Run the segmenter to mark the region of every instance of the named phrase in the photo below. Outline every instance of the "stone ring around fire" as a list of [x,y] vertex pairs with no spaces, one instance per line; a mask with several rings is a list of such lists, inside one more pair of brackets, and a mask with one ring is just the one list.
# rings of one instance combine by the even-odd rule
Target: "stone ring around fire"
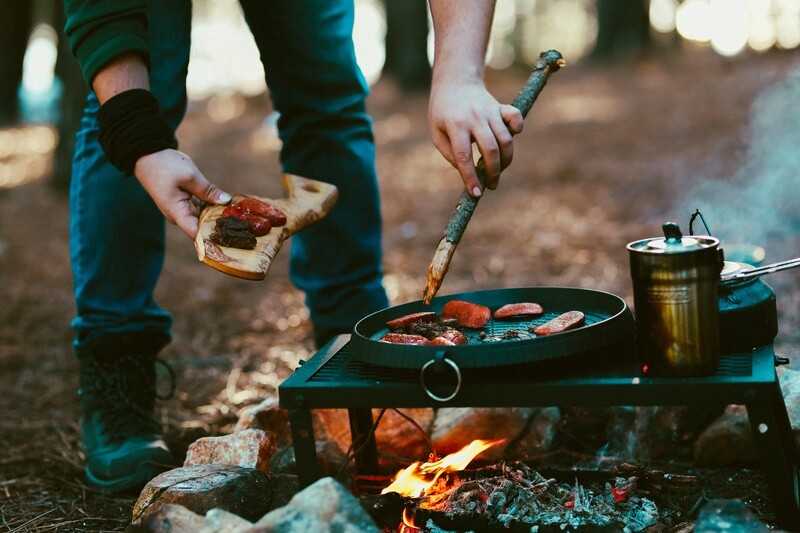
[[[437,401],[444,402],[450,401],[456,396],[460,389],[462,381],[462,376],[459,366],[453,361],[444,356],[444,352],[438,352],[434,357],[434,358],[424,364],[421,369],[420,374],[421,383],[423,388],[429,397]],[[433,365],[437,365],[437,371],[440,371],[442,363],[449,365],[454,370],[456,377],[456,383],[454,391],[449,396],[439,396],[432,392],[425,383],[425,373],[427,369]]]

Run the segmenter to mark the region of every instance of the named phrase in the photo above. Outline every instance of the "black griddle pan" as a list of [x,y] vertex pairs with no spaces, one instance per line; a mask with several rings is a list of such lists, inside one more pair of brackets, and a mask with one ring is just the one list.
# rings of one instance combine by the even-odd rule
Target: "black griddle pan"
[[[427,307],[421,300],[388,308],[366,316],[355,325],[349,344],[350,353],[357,359],[375,365],[398,368],[422,368],[436,358],[445,357],[459,368],[483,368],[530,363],[560,358],[607,348],[615,345],[628,346],[635,334],[635,323],[631,311],[623,299],[611,293],[589,289],[565,287],[534,287],[497,289],[460,293],[435,297]],[[533,319],[501,320],[492,319],[482,330],[460,329],[468,336],[468,344],[456,346],[424,346],[392,344],[378,341],[380,337],[389,331],[385,322],[416,312],[433,311],[439,314],[446,302],[452,300],[464,300],[489,307],[492,312],[503,305],[518,302],[537,302],[544,308],[544,314]],[[585,313],[585,325],[575,329],[556,334],[538,337],[528,331],[529,327],[541,324],[572,309]],[[511,329],[527,333],[522,338],[496,340]]]

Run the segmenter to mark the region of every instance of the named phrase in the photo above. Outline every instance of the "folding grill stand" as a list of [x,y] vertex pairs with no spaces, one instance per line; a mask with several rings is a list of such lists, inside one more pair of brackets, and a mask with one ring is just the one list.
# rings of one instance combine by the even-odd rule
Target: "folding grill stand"
[[[300,367],[278,387],[280,406],[289,410],[291,428],[300,484],[303,488],[320,478],[318,467],[311,409],[348,408],[354,449],[363,448],[356,458],[356,470],[363,474],[378,474],[377,445],[370,433],[373,423],[371,408],[451,407],[538,407],[575,405],[592,406],[680,406],[726,404],[745,405],[761,458],[778,527],[800,531],[800,498],[798,490],[798,457],[784,401],[775,370],[775,354],[771,345],[756,348],[750,353],[724,355],[715,376],[691,378],[662,378],[646,377],[630,362],[576,377],[571,373],[562,377],[524,367],[465,370],[459,378],[461,382],[453,397],[435,399],[419,370],[380,367],[362,362],[348,353],[349,335],[341,335],[334,339]],[[452,394],[455,381],[452,370],[447,380]]]

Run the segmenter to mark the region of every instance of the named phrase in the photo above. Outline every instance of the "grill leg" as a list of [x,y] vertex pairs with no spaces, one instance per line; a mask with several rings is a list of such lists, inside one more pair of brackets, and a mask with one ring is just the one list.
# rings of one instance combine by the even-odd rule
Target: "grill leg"
[[374,435],[370,434],[374,421],[372,415],[371,409],[367,408],[348,408],[353,450],[360,450],[354,457],[356,473],[361,474],[378,474],[378,468],[377,447]]
[[320,478],[319,466],[317,460],[316,445],[311,413],[310,409],[292,409],[289,412],[292,437],[299,484],[301,489],[306,487]]
[[793,531],[800,530],[800,502],[798,490],[798,455],[796,446],[791,433],[791,427],[779,383],[777,379],[774,383],[764,387],[759,387],[759,391],[749,391],[746,407],[756,443],[763,461],[763,466],[769,486],[773,507],[779,527]]

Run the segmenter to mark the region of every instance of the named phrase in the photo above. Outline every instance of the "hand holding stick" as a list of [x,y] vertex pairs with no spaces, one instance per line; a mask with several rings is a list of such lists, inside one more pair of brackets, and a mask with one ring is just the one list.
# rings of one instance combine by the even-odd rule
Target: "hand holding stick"
[[[441,285],[457,246],[476,207],[479,199],[474,197],[465,189],[462,193],[458,203],[445,229],[428,270],[427,284],[423,296],[423,303],[429,305]],[[552,50],[541,53],[532,73],[519,93],[511,104],[521,111],[523,118],[527,115],[538,96],[544,87],[550,75],[566,64],[559,52]],[[483,159],[481,157],[476,165],[476,171],[483,191],[486,181]]]

